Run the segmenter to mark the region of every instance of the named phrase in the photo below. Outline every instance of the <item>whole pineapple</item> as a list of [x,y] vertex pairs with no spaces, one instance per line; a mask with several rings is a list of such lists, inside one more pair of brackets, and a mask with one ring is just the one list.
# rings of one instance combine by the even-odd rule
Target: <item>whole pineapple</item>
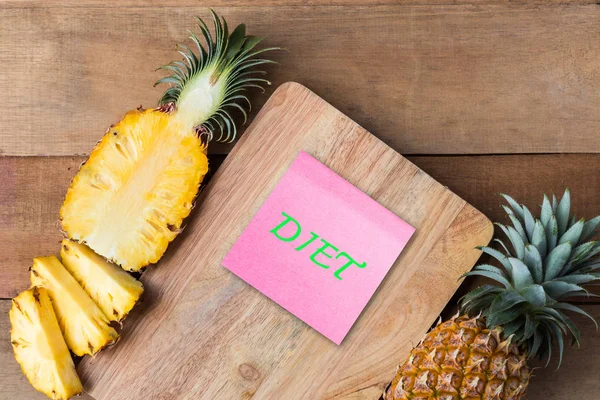
[[505,253],[486,247],[480,249],[498,261],[499,266],[479,265],[465,276],[478,275],[492,279],[499,285],[485,285],[467,294],[460,302],[461,314],[433,328],[410,354],[408,360],[400,366],[394,379],[384,395],[384,400],[467,399],[500,400],[521,400],[529,383],[531,371],[527,364],[529,359],[536,357],[550,359],[553,342],[558,345],[560,366],[564,347],[564,336],[570,333],[575,344],[580,342],[580,330],[564,312],[569,311],[593,318],[580,308],[567,302],[569,298],[588,295],[582,285],[599,279],[600,260],[596,257],[600,251],[600,243],[591,239],[599,232],[600,216],[587,221],[570,216],[570,194],[568,189],[561,199],[544,197],[539,218],[535,219],[527,207],[504,195],[509,206],[503,206],[513,226],[498,225],[508,238],[511,249],[500,240],[496,240]]
[[182,44],[179,51],[184,60],[160,67],[172,74],[156,82],[171,84],[159,101],[160,108],[144,110],[139,109],[128,112],[121,121],[110,127],[73,180],[60,212],[61,227],[70,239],[86,244],[98,254],[128,270],[135,271],[160,259],[169,244],[180,232],[183,220],[190,213],[201,182],[208,171],[207,146],[215,133],[219,133],[217,141],[232,142],[237,135],[233,112],[241,113],[245,121],[250,102],[244,92],[250,88],[260,88],[269,81],[256,76],[266,72],[253,70],[257,66],[273,62],[256,56],[275,48],[254,49],[262,38],[246,36],[245,25],[239,25],[229,34],[227,23],[211,11],[214,23],[214,37],[203,20],[198,18],[198,24],[206,45],[192,32],[190,38],[197,48],[197,54]]

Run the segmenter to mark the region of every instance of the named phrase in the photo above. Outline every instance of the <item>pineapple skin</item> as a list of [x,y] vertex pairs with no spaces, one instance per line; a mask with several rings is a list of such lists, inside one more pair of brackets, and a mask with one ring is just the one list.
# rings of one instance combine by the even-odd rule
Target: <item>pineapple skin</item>
[[201,182],[208,171],[208,161],[205,147],[196,132],[181,122],[176,112],[170,113],[155,109],[129,111],[121,121],[111,127],[97,145],[72,181],[60,211],[60,219],[63,230],[70,239],[86,244],[98,254],[129,271],[136,271],[159,260],[171,242],[181,230],[182,222],[190,213]]
[[50,398],[64,400],[83,392],[83,388],[75,369],[73,361],[63,337],[47,291],[40,287],[34,287],[20,293],[13,301],[9,316],[11,324],[11,341],[16,360],[20,365],[24,374],[35,389],[45,394]]
[[419,345],[412,350],[406,362],[400,366],[390,386],[384,395],[384,400],[469,400],[473,399],[486,400],[518,400],[522,399],[529,383],[531,371],[527,364],[527,356],[517,346],[502,338],[502,329],[498,328],[491,330],[486,328],[482,317],[471,318],[462,314],[433,328],[425,337]]
[[110,322],[101,310],[65,268],[55,256],[35,258],[32,266],[30,275],[32,286],[38,286],[46,288],[52,301],[54,311],[57,317],[59,325],[69,349],[78,356],[89,355],[94,355],[103,348],[118,341],[119,335],[114,328],[110,326]]
[[64,239],[61,248],[61,257],[63,265],[100,308],[110,321],[122,321],[138,301],[144,290],[142,283],[119,267],[110,263],[86,246],[68,239]]

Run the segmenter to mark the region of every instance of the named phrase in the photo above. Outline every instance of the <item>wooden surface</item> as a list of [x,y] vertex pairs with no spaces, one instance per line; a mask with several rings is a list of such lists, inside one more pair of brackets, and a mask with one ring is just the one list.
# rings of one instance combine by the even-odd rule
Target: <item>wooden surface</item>
[[[120,344],[90,359],[83,359],[78,370],[89,393],[98,400],[115,398],[234,399],[253,395],[259,398],[377,398],[394,374],[396,361],[390,354],[406,355],[430,327],[457,288],[460,275],[469,270],[480,254],[474,247],[491,239],[493,227],[487,218],[390,148],[304,87],[295,83],[287,83],[278,88],[199,198],[199,209],[189,223],[184,234],[157,267],[149,269],[142,277],[146,290],[146,305],[128,317]],[[306,151],[417,229],[415,234],[342,344],[337,346],[222,267],[221,261],[301,149]]]
[[[0,211],[0,298],[9,298],[27,286],[26,276],[32,257],[52,252],[59,237],[54,224],[69,178],[108,126],[139,102],[149,107],[161,93],[150,85],[160,76],[152,70],[174,58],[173,44],[186,38],[185,30],[193,27],[193,15],[207,16],[206,7],[213,6],[233,23],[247,21],[251,33],[269,35],[267,43],[289,47],[290,52],[276,55],[282,65],[269,71],[275,86],[289,79],[305,84],[399,152],[418,155],[408,159],[493,219],[504,221],[497,192],[508,192],[534,209],[542,192],[572,188],[574,207],[580,215],[591,216],[599,212],[600,181],[596,175],[600,159],[599,111],[599,8],[596,0],[527,0],[507,2],[492,0],[376,0],[214,0],[201,4],[194,0],[0,0],[0,90],[6,95],[0,125]],[[583,349],[567,349],[564,365],[557,373],[553,368],[537,370],[527,397],[532,400],[596,399],[600,386],[594,372],[600,367],[599,336],[592,325],[583,321]],[[0,400],[37,400],[13,360],[7,341],[9,301],[0,299]],[[253,95],[254,115],[268,95]],[[600,317],[600,305],[587,304],[584,309]],[[228,153],[229,147],[212,147],[213,153]],[[211,162],[215,166],[223,157],[212,155]],[[529,154],[546,152],[591,154]],[[462,288],[475,283],[470,279]]]
[[[434,178],[481,211],[493,221],[509,222],[500,206],[502,200],[497,193],[509,193],[534,209],[541,203],[543,193],[561,193],[567,185],[573,192],[573,208],[582,217],[590,218],[600,213],[599,201],[600,181],[595,165],[600,165],[600,154],[554,154],[550,155],[455,156],[409,156],[408,159]],[[34,257],[58,252],[58,244],[63,237],[56,228],[57,216],[71,178],[85,157],[0,157],[0,181],[4,190],[0,191],[0,242],[13,251],[0,252],[0,298],[11,298],[29,285],[28,269]],[[224,156],[212,155],[209,163],[213,171],[223,161]]]
[[[315,1],[312,7],[289,6],[270,0],[255,6],[223,6],[224,1],[214,3],[231,24],[246,22],[251,33],[268,36],[266,43],[290,49],[274,56],[283,66],[271,69],[274,86],[290,80],[303,83],[403,154],[462,154],[566,152],[588,152],[600,149],[600,135],[589,134],[600,130],[600,45],[600,8],[596,4],[544,5],[535,4],[437,5],[425,0],[407,5],[396,5],[389,1],[377,1],[374,7],[366,0],[353,7],[330,6],[331,1]],[[7,155],[64,155],[87,154],[102,133],[128,109],[154,105],[161,92],[151,86],[161,75],[153,70],[175,58],[174,44],[185,40],[187,29],[194,29],[194,15],[206,16],[209,3],[196,5],[190,0],[180,7],[174,0],[145,5],[140,1],[128,1],[123,5],[89,0],[78,6],[63,6],[57,1],[11,1],[0,5],[2,32],[0,36],[0,92],[5,96],[0,124],[0,153]],[[266,97],[255,96],[257,110]],[[213,151],[226,152],[229,148],[216,146]],[[254,3],[238,0],[237,5]]]
[[[591,322],[584,318],[574,317],[575,322],[582,328],[584,338],[581,348],[567,348],[562,367],[557,372],[555,363],[546,369],[538,369],[528,391],[528,400],[563,400],[567,399],[594,400],[598,389],[598,381],[595,373],[597,369],[600,356],[600,349],[597,344],[600,340],[600,334]],[[43,400],[48,398],[35,391],[27,382],[13,356],[10,348],[9,335],[10,324],[8,320],[9,300],[0,301],[0,363],[1,367],[0,372],[0,400]],[[586,308],[595,318],[600,319],[600,305],[586,306]],[[84,394],[77,400],[94,400],[90,395]],[[118,396],[113,400],[120,400],[126,398]],[[262,399],[255,395],[254,399]]]

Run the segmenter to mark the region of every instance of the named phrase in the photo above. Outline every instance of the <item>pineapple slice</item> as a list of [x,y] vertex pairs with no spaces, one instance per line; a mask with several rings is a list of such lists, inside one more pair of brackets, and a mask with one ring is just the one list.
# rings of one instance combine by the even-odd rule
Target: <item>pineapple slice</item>
[[66,239],[62,241],[61,253],[62,263],[71,274],[100,308],[110,321],[120,321],[129,313],[143,292],[143,284],[117,266],[108,262],[85,245]]
[[103,348],[117,341],[119,335],[109,324],[110,322],[101,310],[65,268],[55,256],[35,258],[31,270],[31,282],[33,286],[41,286],[46,288],[53,303],[55,313],[69,349],[78,356],[93,355]]
[[39,287],[34,287],[22,292],[13,299],[9,315],[12,328],[11,333],[11,340],[16,359],[30,383],[39,391],[54,399],[67,399],[82,392],[83,388],[75,369],[74,364],[61,332],[46,289]]
[[63,229],[71,239],[85,243],[97,253],[127,270],[134,271],[159,260],[169,244],[179,233],[183,219],[190,213],[200,182],[209,169],[204,145],[192,129],[186,129],[168,114],[158,110],[135,110],[126,114],[122,120],[110,129],[93,151],[72,182],[60,212]]

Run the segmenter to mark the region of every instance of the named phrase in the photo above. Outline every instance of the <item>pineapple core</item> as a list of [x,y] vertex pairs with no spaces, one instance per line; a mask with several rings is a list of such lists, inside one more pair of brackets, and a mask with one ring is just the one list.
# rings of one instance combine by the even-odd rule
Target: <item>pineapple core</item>
[[11,334],[11,340],[16,359],[30,383],[38,390],[53,399],[67,399],[82,392],[83,388],[75,369],[73,361],[63,337],[47,291],[43,288],[35,287],[20,293],[13,301],[9,315],[12,327]]
[[135,110],[126,114],[122,120],[110,129],[93,151],[72,182],[60,213],[62,228],[72,240],[84,243],[98,254],[128,270],[135,271],[160,259],[169,244],[179,233],[183,219],[190,213],[199,185],[208,170],[208,162],[203,144],[194,130],[186,128],[171,115],[159,110]]
[[93,252],[89,247],[65,238],[62,243],[61,252],[62,263],[65,267],[100,308],[110,321],[120,321],[126,316],[136,303],[143,292],[143,284],[119,267],[108,262],[102,257]]
[[55,256],[35,258],[31,271],[31,282],[33,286],[40,286],[46,288],[52,301],[58,321],[68,347],[75,354],[79,356],[88,355],[93,355],[103,348],[117,341],[119,335],[109,324],[109,320],[90,297],[70,274]]

